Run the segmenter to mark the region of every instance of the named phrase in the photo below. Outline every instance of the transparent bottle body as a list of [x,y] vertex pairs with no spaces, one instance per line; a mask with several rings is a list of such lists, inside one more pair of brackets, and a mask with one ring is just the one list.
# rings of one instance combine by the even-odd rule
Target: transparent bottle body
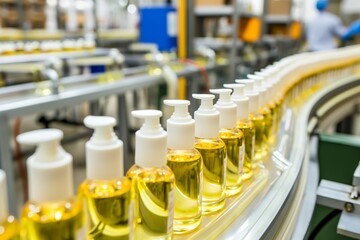
[[261,114],[257,113],[250,113],[249,116],[249,120],[254,124],[255,132],[255,147],[254,154],[253,163],[252,167],[255,168],[260,167],[258,166],[262,163],[263,157],[263,156],[267,154],[267,149],[265,141],[264,142],[265,136],[264,138],[265,122],[264,118]]
[[279,97],[275,99],[275,111],[277,118],[277,120],[275,126],[275,132],[278,132],[280,123],[281,121],[282,116],[283,112],[282,114],[282,108],[284,99],[283,97],[281,98]]
[[129,239],[172,239],[173,235],[174,202],[174,194],[175,180],[174,175],[170,168],[166,166],[155,168],[141,168],[135,166],[130,168],[127,175],[132,177],[132,198],[130,206],[130,217],[129,224],[130,228]]
[[233,129],[221,129],[219,133],[220,133],[220,137],[224,142],[226,146],[227,165],[226,172],[226,196],[233,196],[241,192],[242,188],[242,177],[244,161],[245,148],[244,139],[244,135],[239,129],[235,128]]
[[85,223],[86,239],[128,239],[129,235],[128,218],[129,208],[131,197],[131,180],[126,177],[112,180],[87,180],[83,182],[79,189],[79,195],[83,201],[85,217]]
[[207,214],[215,212],[223,209],[225,203],[225,199],[226,193],[225,194],[226,182],[226,150],[225,143],[219,138],[195,138],[195,147],[200,153],[202,157],[203,161],[203,176],[202,213]]
[[79,239],[85,239],[85,234],[83,226],[83,217],[82,204],[80,199],[75,198],[68,201],[40,203],[29,202],[25,204],[22,211],[21,224],[21,239],[34,240],[43,240],[52,239],[56,240]]
[[0,221],[0,239],[3,240],[18,240],[20,236],[19,235],[19,224],[13,216],[8,216],[7,218],[2,221]]
[[273,122],[273,117],[269,108],[265,106],[266,107],[259,108],[259,112],[264,118],[265,124],[263,138],[265,151],[262,153],[264,154],[263,156],[264,160],[267,156],[269,152],[269,146],[270,148],[269,139],[271,138]]
[[277,135],[276,128],[276,124],[278,116],[277,115],[276,110],[276,106],[275,102],[271,101],[267,104],[267,106],[270,111],[270,112],[272,119],[272,125],[268,139],[269,144],[270,146],[274,146],[276,142],[276,133]]
[[202,213],[202,201],[203,167],[201,155],[196,149],[186,150],[178,150],[168,149],[167,158],[167,165],[173,171],[175,178],[174,216],[174,233],[185,233],[195,229],[200,225]]
[[251,178],[253,175],[253,166],[252,168],[253,163],[255,147],[255,129],[254,125],[250,120],[246,119],[242,120],[237,121],[237,128],[243,133],[245,142],[245,152],[244,159],[243,172],[242,176],[243,180],[247,180]]

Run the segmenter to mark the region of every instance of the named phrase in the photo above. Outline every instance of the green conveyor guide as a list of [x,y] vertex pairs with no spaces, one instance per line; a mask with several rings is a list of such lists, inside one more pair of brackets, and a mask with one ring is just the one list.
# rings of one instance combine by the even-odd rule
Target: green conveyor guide
[[[333,181],[349,185],[352,185],[352,180],[354,172],[360,160],[360,137],[351,135],[341,134],[320,134],[319,138],[318,151],[319,176],[319,180],[324,179]],[[351,239],[351,238],[340,235],[336,233],[337,225],[339,221],[340,215],[339,215],[327,223],[318,234],[315,239],[318,240],[336,240]],[[330,213],[333,209],[326,207],[316,204],[310,226],[310,233],[314,228],[324,217]]]

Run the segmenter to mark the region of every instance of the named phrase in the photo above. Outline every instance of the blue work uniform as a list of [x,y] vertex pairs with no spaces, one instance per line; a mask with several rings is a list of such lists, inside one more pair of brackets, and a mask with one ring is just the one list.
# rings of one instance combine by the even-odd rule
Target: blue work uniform
[[346,32],[346,28],[342,24],[340,19],[335,15],[328,12],[320,12],[318,16],[309,23],[306,28],[307,34],[308,47],[310,51],[318,51],[332,49],[336,48],[336,44],[335,37],[340,37]]

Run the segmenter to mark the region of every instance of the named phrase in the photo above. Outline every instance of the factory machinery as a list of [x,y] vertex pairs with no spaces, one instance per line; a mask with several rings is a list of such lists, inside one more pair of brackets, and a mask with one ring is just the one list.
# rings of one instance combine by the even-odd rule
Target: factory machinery
[[[352,46],[336,50],[316,53],[302,53],[286,57],[263,70],[263,77],[276,84],[274,89],[282,104],[280,125],[277,134],[277,143],[268,158],[264,160],[264,166],[257,170],[252,180],[246,182],[240,195],[227,199],[225,210],[213,215],[204,217],[199,229],[189,234],[176,236],[175,239],[264,239],[303,238],[309,234],[308,226],[317,203],[343,211],[337,230],[342,234],[358,238],[360,234],[354,226],[359,220],[357,192],[359,170],[351,169],[355,176],[353,182],[339,186],[337,182],[322,181],[319,187],[320,177],[317,170],[320,166],[312,153],[312,137],[324,133],[345,116],[351,114],[360,101],[360,47]],[[12,85],[0,88],[0,167],[7,172],[8,180],[10,211],[16,216],[18,195],[14,190],[20,162],[13,159],[17,156],[17,146],[12,146],[12,130],[18,126],[20,117],[34,114],[39,115],[38,122],[47,128],[54,123],[73,125],[80,124],[83,117],[90,113],[95,115],[108,114],[106,107],[111,100],[114,104],[113,113],[118,120],[117,133],[124,143],[125,157],[125,170],[132,165],[132,142],[130,133],[137,123],[128,119],[130,109],[150,107],[155,108],[163,108],[161,98],[178,98],[180,93],[190,100],[191,93],[205,91],[211,87],[218,86],[225,82],[233,82],[227,79],[211,82],[211,76],[221,76],[228,64],[205,51],[198,62],[176,60],[173,56],[154,52],[143,56],[142,63],[130,68],[126,66],[127,58],[117,50],[94,49],[90,50],[51,54],[34,54],[25,58],[18,56],[0,57],[0,66],[4,85]],[[5,80],[12,74],[19,74],[20,70],[37,81],[18,84]],[[90,135],[87,130],[65,140],[72,141]],[[187,85],[184,90],[178,83],[178,77],[185,77]],[[342,193],[341,197],[334,197],[329,191]],[[354,224],[341,224],[350,220]],[[191,113],[197,104],[192,103]],[[20,62],[22,67],[15,67]]]

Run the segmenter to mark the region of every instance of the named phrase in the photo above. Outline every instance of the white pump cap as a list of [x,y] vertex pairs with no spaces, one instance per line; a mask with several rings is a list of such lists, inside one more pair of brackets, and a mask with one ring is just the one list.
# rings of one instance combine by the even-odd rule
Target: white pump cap
[[17,141],[22,144],[29,145],[37,145],[35,153],[27,159],[27,163],[29,187],[29,200],[39,203],[46,202],[64,201],[73,197],[73,183],[72,160],[72,156],[63,149],[60,145],[60,141],[63,137],[63,131],[56,129],[42,129],[25,133],[18,136]]
[[233,83],[235,84],[224,84],[224,87],[233,89],[233,93],[231,97],[232,101],[237,105],[237,120],[239,120],[248,119],[249,111],[249,98],[245,96],[244,89],[245,91],[245,85],[243,84]]
[[245,94],[254,90],[254,87],[255,81],[250,79],[236,79],[235,82],[237,83],[244,84],[245,86]]
[[253,84],[254,89],[259,88],[257,89],[262,88],[263,88],[262,83],[263,77],[262,77],[255,75],[249,74],[247,75],[249,79],[254,81],[254,86]]
[[7,190],[6,179],[6,175],[4,171],[0,169],[0,222],[3,222],[8,216],[8,207]]
[[167,147],[172,149],[179,150],[189,150],[194,148],[195,136],[195,122],[192,118],[188,112],[188,106],[190,105],[190,101],[186,100],[164,100],[164,104],[169,106],[173,106],[175,108],[174,112],[171,117],[167,121],[167,130],[168,134],[167,143]]
[[85,126],[95,130],[90,140],[86,144],[86,173],[87,179],[96,180],[106,180],[117,179],[123,176],[124,169],[123,164],[123,145],[122,141],[118,139],[113,130],[113,128],[116,124],[116,118],[105,116],[87,116],[84,120]]
[[264,71],[260,71],[253,73],[256,75],[250,75],[253,77],[258,77],[256,78],[261,80],[261,82],[262,86],[268,89],[268,90],[270,89],[272,84],[271,83],[269,79],[270,78],[270,74]]
[[149,168],[165,166],[166,165],[167,145],[167,133],[160,124],[160,117],[162,116],[162,112],[158,110],[135,110],[137,111],[132,111],[132,115],[135,117],[144,119],[145,121],[141,128],[136,132],[135,141],[135,164],[143,168]]
[[236,126],[237,114],[237,106],[231,99],[231,94],[232,90],[230,89],[210,89],[210,92],[215,94],[219,94],[219,98],[217,102],[214,106],[219,111],[220,115],[220,123],[219,127],[222,128],[228,128],[228,129],[237,127]]
[[219,128],[220,114],[213,105],[213,100],[215,96],[211,94],[192,94],[193,98],[201,100],[201,104],[198,110],[194,112],[195,124],[195,137],[202,138],[215,138],[219,136]]
[[249,112],[252,113],[257,113],[258,111],[260,101],[259,94],[256,90],[255,92],[255,88],[254,86],[255,82],[254,80],[246,79],[237,79],[239,80],[234,80],[238,83],[246,84],[245,85],[245,93],[248,98],[249,96]]
[[267,90],[262,84],[263,78],[259,76],[250,74],[249,74],[246,76],[250,79],[254,80],[254,90],[258,92],[259,94],[259,105],[260,107],[264,107],[266,106],[267,98]]

